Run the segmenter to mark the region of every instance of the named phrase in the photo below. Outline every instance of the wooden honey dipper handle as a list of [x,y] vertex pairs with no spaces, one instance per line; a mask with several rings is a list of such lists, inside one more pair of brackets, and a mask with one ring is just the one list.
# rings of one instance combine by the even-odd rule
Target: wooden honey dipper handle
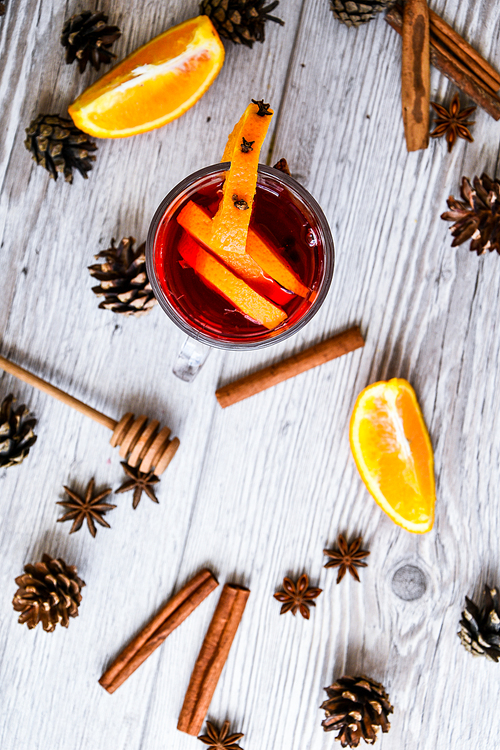
[[117,421],[96,410],[28,371],[0,355],[0,368],[10,374],[62,402],[113,431],[117,425]]

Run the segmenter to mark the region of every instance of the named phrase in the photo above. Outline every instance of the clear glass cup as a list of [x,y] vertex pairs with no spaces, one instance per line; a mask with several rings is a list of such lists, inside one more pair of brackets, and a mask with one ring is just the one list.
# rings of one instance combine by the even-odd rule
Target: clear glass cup
[[[148,277],[159,305],[175,324],[188,335],[174,368],[174,373],[187,382],[193,380],[206,358],[212,347],[233,350],[248,350],[259,349],[282,341],[293,335],[309,322],[319,309],[327,294],[332,280],[335,259],[334,244],[328,223],[319,205],[306,189],[291,177],[276,168],[259,165],[256,195],[252,220],[260,217],[262,226],[256,228],[273,238],[273,244],[283,251],[283,258],[297,269],[297,263],[307,278],[301,278],[311,290],[307,298],[291,295],[292,300],[287,309],[288,319],[271,331],[245,320],[241,313],[224,309],[211,311],[211,302],[215,304],[217,292],[205,288],[203,282],[193,278],[190,288],[183,285],[182,259],[177,250],[178,238],[183,231],[177,223],[177,216],[189,200],[207,204],[217,202],[229,163],[221,163],[206,167],[187,177],[171,190],[158,207],[150,224],[146,244],[146,261]],[[229,304],[219,299],[219,306]]]

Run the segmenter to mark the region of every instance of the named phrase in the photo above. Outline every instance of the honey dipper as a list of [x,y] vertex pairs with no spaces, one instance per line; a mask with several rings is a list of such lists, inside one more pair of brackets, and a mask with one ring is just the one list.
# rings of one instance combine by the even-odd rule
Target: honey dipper
[[148,421],[148,417],[141,415],[135,419],[134,414],[128,412],[118,421],[96,410],[0,355],[0,368],[6,372],[64,403],[113,431],[110,442],[113,447],[120,446],[119,454],[131,467],[138,467],[141,472],[148,472],[153,471],[158,476],[164,472],[175,454],[180,443],[179,438],[168,439],[171,431],[167,426],[159,430],[159,421],[155,420]]

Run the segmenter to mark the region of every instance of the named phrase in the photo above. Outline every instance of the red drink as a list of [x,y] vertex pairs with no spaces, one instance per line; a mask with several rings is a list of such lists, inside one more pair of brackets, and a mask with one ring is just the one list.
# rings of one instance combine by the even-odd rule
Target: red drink
[[[181,254],[186,231],[177,221],[180,212],[191,200],[214,216],[223,192],[224,169],[218,164],[188,178],[165,199],[153,219],[148,238],[148,273],[154,290],[163,308],[176,323],[193,337],[222,348],[252,348],[269,344],[288,336],[310,319],[326,295],[333,270],[333,244],[326,220],[315,202],[298,183],[274,169],[259,166],[259,176],[250,225],[307,289],[298,294],[289,291],[265,273],[261,279],[244,279],[248,285],[283,311],[284,320],[271,330],[242,312],[190,265]],[[214,254],[219,264],[223,261]]]

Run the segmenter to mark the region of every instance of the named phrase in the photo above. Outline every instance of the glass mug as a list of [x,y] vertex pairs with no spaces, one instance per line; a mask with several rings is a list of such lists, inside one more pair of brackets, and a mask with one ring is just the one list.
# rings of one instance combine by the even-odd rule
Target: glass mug
[[230,163],[220,163],[202,169],[185,178],[165,197],[155,213],[149,228],[146,245],[146,261],[148,277],[159,305],[175,324],[188,335],[174,367],[174,373],[186,382],[193,380],[213,347],[231,350],[248,350],[259,349],[283,341],[297,332],[312,319],[325,299],[331,283],[334,267],[334,245],[328,222],[316,201],[300,184],[282,171],[263,165],[258,166],[257,189],[253,207],[251,225],[273,250],[309,290],[306,297],[292,293],[274,281],[269,273],[264,278],[265,291],[247,279],[247,283],[264,296],[270,289],[271,301],[286,313],[286,318],[271,330],[238,311],[219,290],[210,287],[181,256],[179,249],[185,231],[176,220],[180,212],[191,199],[213,215],[221,198],[224,179]]

